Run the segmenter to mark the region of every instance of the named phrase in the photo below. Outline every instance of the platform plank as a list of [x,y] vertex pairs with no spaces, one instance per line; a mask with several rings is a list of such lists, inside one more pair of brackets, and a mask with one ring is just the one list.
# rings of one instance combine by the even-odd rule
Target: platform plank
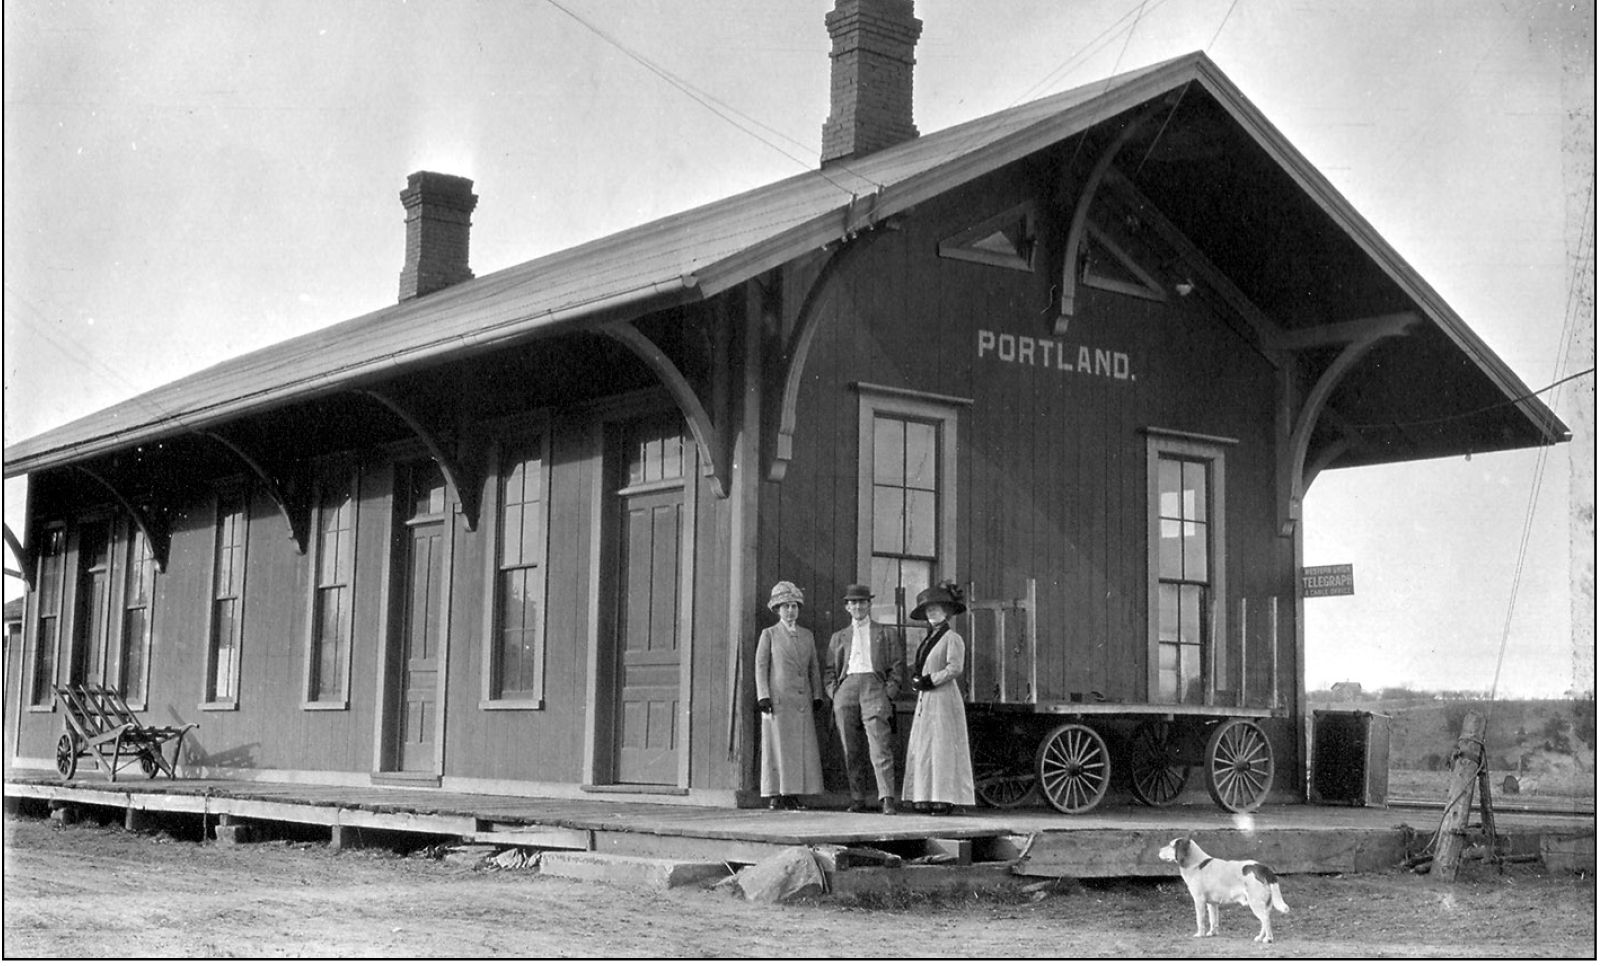
[[[1162,808],[1109,804],[1082,815],[1067,815],[1045,810],[973,810],[957,815],[851,813],[823,809],[777,812],[685,803],[530,797],[450,791],[425,787],[317,785],[198,779],[111,782],[88,776],[65,782],[50,771],[8,772],[4,786],[6,799],[114,807],[151,812],[231,814],[235,817],[411,831],[536,848],[584,849],[657,858],[749,863],[791,846],[861,846],[920,856],[930,840],[970,842],[976,863],[1004,861],[1021,875],[1054,877],[1169,876],[1176,872],[1155,855],[1169,838],[1190,834],[1216,856],[1256,858],[1287,874],[1384,870],[1402,859],[1412,826],[1430,827],[1438,811],[1317,805],[1270,805],[1251,816],[1229,814],[1210,806],[1175,804]],[[1544,816],[1499,812],[1502,831],[1550,832],[1558,836],[1551,853],[1579,851],[1578,842],[1593,843],[1593,816]],[[1576,857],[1557,854],[1557,864],[1578,865]]]

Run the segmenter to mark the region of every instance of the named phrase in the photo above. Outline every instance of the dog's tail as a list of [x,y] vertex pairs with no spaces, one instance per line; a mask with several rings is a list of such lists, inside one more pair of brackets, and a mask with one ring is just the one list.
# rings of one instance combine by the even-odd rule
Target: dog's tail
[[1244,874],[1260,880],[1267,887],[1271,902],[1271,906],[1278,911],[1286,914],[1290,911],[1283,899],[1280,890],[1280,886],[1277,875],[1270,867],[1260,863],[1248,863],[1243,870]]

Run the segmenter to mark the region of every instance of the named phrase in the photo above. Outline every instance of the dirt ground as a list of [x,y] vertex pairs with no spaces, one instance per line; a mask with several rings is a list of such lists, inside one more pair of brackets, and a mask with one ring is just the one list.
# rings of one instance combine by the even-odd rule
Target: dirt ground
[[1030,958],[1095,957],[1360,958],[1592,958],[1596,953],[1596,889],[1593,877],[1543,876],[1535,865],[1510,866],[1505,877],[1474,863],[1464,879],[1449,885],[1411,874],[1283,877],[1284,893],[1293,912],[1276,918],[1277,941],[1268,948],[1251,942],[1255,919],[1244,908],[1222,910],[1222,937],[1193,940],[1192,907],[1179,879],[1061,882],[1036,893],[1001,892],[930,897],[891,895],[755,906],[723,889],[682,888],[671,891],[594,884],[440,858],[440,849],[404,853],[377,848],[333,852],[322,842],[273,841],[231,847],[89,823],[63,827],[42,819],[7,815],[4,828],[3,954],[5,958],[446,957]]

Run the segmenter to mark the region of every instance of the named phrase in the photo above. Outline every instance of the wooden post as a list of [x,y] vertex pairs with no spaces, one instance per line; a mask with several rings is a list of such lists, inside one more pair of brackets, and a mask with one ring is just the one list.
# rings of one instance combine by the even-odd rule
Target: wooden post
[[1498,869],[1503,869],[1503,859],[1497,851],[1496,831],[1489,775],[1486,760],[1481,760],[1478,777],[1481,829],[1485,845],[1484,858],[1486,862],[1492,861]]
[[1244,707],[1247,703],[1247,598],[1240,598],[1240,685],[1238,691],[1238,707]]
[[1457,743],[1447,808],[1438,830],[1432,872],[1436,878],[1450,880],[1456,877],[1465,840],[1472,802],[1483,757],[1484,718],[1478,711],[1469,711],[1464,719],[1462,731]]
[[1270,707],[1276,709],[1279,704],[1278,675],[1278,649],[1279,645],[1278,622],[1279,618],[1278,607],[1278,598],[1274,595],[1270,600],[1270,633],[1271,655],[1271,692]]

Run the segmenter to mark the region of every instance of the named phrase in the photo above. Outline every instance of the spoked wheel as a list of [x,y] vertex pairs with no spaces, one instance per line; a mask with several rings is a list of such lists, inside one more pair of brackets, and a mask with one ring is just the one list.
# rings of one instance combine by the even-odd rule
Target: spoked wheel
[[147,779],[155,779],[160,769],[156,756],[157,752],[149,748],[142,750],[139,756],[139,763],[141,770]]
[[1145,721],[1134,731],[1130,753],[1130,769],[1133,796],[1145,805],[1160,806],[1174,801],[1181,793],[1190,774],[1189,766],[1181,763],[1181,756],[1172,740],[1172,729],[1168,723]]
[[1029,763],[1013,762],[988,764],[978,763],[975,767],[975,794],[988,806],[1004,809],[1018,807],[1029,798],[1035,786],[1035,779]]
[[1253,721],[1236,719],[1224,722],[1216,727],[1207,742],[1206,759],[1209,769],[1208,790],[1213,801],[1225,811],[1244,813],[1255,811],[1264,801],[1271,787],[1274,773],[1274,761],[1269,742],[1263,730]]
[[58,741],[56,752],[56,768],[61,777],[65,780],[71,779],[76,772],[78,756],[75,739],[71,734],[64,733]]
[[1082,724],[1063,724],[1051,731],[1043,740],[1038,749],[1039,786],[1045,799],[1056,809],[1066,814],[1078,814],[1096,807],[1107,792],[1111,774],[1111,758],[1106,743],[1096,731]]

